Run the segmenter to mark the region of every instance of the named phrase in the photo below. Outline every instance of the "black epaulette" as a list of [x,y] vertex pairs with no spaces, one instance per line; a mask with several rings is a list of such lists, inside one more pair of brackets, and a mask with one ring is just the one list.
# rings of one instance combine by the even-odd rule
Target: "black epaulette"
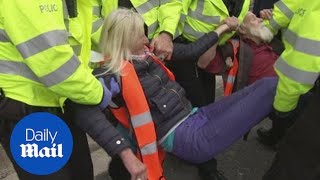
[[67,9],[68,9],[69,18],[73,18],[77,17],[78,13],[77,8],[77,0],[66,0]]

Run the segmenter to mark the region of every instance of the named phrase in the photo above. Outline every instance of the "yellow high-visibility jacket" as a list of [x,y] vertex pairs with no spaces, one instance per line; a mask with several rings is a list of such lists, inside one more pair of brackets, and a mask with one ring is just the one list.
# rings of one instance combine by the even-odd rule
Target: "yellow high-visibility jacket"
[[[176,34],[177,36],[176,30],[180,19],[180,15],[182,10],[182,2],[179,0],[168,0],[164,1],[156,0],[131,0],[131,2],[139,14],[141,14],[148,28],[148,38],[152,39],[158,36],[163,31],[170,33],[174,38]],[[101,25],[103,24],[103,20],[109,13],[118,8],[118,0],[92,0],[96,2],[95,9],[97,9],[94,14],[93,32],[92,36],[93,42],[98,43],[101,31]]]
[[[224,19],[230,16],[226,6],[222,0],[183,0],[183,10],[185,14],[187,14],[185,21],[179,24],[179,31],[182,31],[182,36],[192,42],[198,39],[204,35],[204,34],[215,30]],[[238,17],[241,23],[249,9],[250,5],[250,0],[245,0],[242,7],[240,14]],[[226,33],[221,36],[219,40],[219,44],[223,44],[235,34],[231,32],[232,33]]]
[[68,98],[75,102],[83,104],[97,104],[102,100],[103,90],[101,84],[91,73],[88,64],[90,56],[91,41],[92,3],[87,0],[77,0],[77,17],[70,18],[64,0],[58,0],[45,1],[31,0],[27,1],[21,0],[0,0],[0,85],[7,97],[23,102],[30,105],[48,107],[57,107],[62,106],[65,99]]
[[302,1],[304,0],[284,0],[276,3],[273,12],[273,18],[266,24],[276,33],[279,29],[283,29],[282,36],[285,47],[284,51],[276,62],[274,66],[279,78],[274,104],[274,108],[278,110],[278,111],[287,112],[294,109],[297,105],[300,95],[304,94],[310,90],[319,76],[320,68],[320,33],[318,32],[320,28],[320,23],[318,19],[320,18],[320,1],[316,0]]

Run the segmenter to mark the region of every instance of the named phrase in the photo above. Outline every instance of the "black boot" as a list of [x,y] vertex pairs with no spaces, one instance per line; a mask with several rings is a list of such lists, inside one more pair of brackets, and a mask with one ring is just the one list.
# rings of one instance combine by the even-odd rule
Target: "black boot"
[[258,138],[259,142],[267,146],[271,146],[273,148],[277,148],[277,145],[286,133],[286,131],[294,122],[297,117],[297,114],[294,109],[293,111],[287,112],[288,113],[277,112],[275,111],[271,113],[269,117],[272,121],[272,128],[268,130],[264,128],[259,128],[257,131]]
[[278,143],[282,138],[284,134],[285,130],[280,130],[284,132],[282,133],[277,133],[275,132],[273,126],[271,129],[259,128],[257,131],[258,139],[261,144],[272,147],[272,148],[277,149],[277,145]]
[[221,172],[217,170],[217,163],[216,159],[212,159],[204,163],[197,165],[198,169],[198,173],[201,179],[202,180],[227,180],[227,179]]
[[[299,101],[297,106],[294,110],[287,112],[280,112],[274,109],[273,110],[270,114],[269,117],[272,121],[272,128],[268,130],[264,128],[258,128],[257,133],[259,138],[258,140],[263,144],[267,146],[271,146],[273,148],[277,149],[278,144],[279,142],[285,134],[287,129],[293,125],[298,116],[304,109],[306,107],[313,96],[313,93],[317,93],[315,92],[320,89],[320,88],[313,88],[312,90],[305,94],[300,96]],[[317,81],[319,85],[320,81]]]

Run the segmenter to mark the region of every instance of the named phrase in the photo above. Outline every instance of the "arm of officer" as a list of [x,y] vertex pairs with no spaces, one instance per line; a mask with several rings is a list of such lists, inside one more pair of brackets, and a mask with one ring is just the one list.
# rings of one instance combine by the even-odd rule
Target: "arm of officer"
[[161,33],[151,41],[150,46],[150,50],[155,52],[156,55],[165,55],[167,60],[170,60],[172,55],[173,49],[173,43],[172,41],[176,31],[182,10],[182,2],[179,0],[170,0],[170,1],[166,3],[161,5],[158,10],[158,14],[159,28],[157,31]]
[[272,10],[272,16],[271,18],[264,21],[265,25],[275,34],[281,29],[286,29],[290,22],[294,14],[298,9],[299,8],[302,1],[303,0],[294,0],[296,1],[288,0],[280,0],[274,4],[274,6]]

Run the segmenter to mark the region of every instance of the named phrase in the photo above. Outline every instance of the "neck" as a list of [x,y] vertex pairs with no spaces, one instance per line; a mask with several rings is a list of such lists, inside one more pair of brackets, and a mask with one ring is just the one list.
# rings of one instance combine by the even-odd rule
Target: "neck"
[[260,45],[262,41],[258,38],[254,37],[250,39],[255,42],[255,43],[259,45],[259,43]]
[[261,39],[253,36],[245,36],[244,39],[248,39],[254,42],[258,45],[262,43]]

